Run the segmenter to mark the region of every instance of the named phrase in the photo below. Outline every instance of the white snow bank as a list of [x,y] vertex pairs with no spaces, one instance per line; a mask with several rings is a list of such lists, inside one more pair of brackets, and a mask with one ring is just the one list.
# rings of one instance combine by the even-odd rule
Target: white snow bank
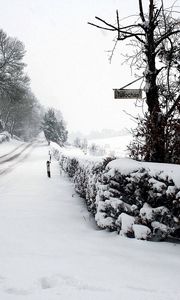
[[125,175],[126,175],[132,172],[141,168],[145,168],[145,169],[149,170],[151,176],[155,176],[155,175],[160,173],[161,172],[162,179],[166,177],[167,175],[170,179],[171,177],[175,183],[179,188],[180,186],[180,165],[175,164],[155,163],[145,162],[141,162],[126,158],[122,158],[111,161],[108,165],[108,166],[111,170],[112,173],[116,170]]
[[63,155],[63,154],[67,156],[72,158],[73,157],[79,157],[79,158],[84,156],[84,155],[83,151],[79,148],[74,147],[72,146],[68,146],[62,147],[57,144],[58,143],[52,142],[50,143],[51,147],[52,148],[53,148],[57,150]]

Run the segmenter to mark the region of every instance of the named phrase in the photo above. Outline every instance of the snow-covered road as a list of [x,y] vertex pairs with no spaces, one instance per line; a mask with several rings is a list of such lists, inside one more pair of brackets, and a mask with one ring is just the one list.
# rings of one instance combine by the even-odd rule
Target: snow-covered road
[[71,182],[65,177],[59,174],[57,162],[53,161],[51,165],[52,178],[46,178],[46,161],[48,157],[48,147],[43,142],[36,145],[25,159],[15,166],[11,172],[0,176],[0,299],[26,300],[96,300],[153,300],[180,300],[180,245],[164,243],[154,243],[123,238],[114,233],[98,230],[87,212],[82,199],[75,195]]
[[18,146],[16,147],[12,150],[5,154],[1,156],[0,157],[0,175],[6,174],[12,171],[16,165],[20,163],[29,156],[30,153],[35,145],[34,141],[29,143],[22,143]]

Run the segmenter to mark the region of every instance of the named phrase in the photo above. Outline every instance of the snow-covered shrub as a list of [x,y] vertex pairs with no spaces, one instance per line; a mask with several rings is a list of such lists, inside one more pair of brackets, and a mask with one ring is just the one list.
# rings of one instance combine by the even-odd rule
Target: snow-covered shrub
[[173,223],[173,218],[169,210],[164,206],[152,208],[148,203],[145,203],[141,209],[140,211],[140,215],[141,223],[149,227],[152,231],[152,235],[153,239],[160,240],[162,240],[166,238],[171,232],[171,228],[173,228],[174,222]]
[[[148,227],[152,234],[148,233],[147,238],[153,237],[151,239],[163,240],[170,234],[172,234],[179,224],[180,219],[180,215],[178,211],[180,206],[180,203],[176,196],[178,189],[174,186],[173,180],[161,173],[152,175],[150,171],[143,168],[124,174],[121,173],[117,170],[113,170],[107,166],[107,168],[101,177],[101,182],[99,182],[98,192],[96,198],[98,210],[102,214],[98,214],[97,222],[100,227],[116,230],[121,232],[122,228],[122,223],[118,221],[123,212],[124,213],[135,218],[135,224],[139,224]],[[129,236],[133,236],[133,229],[126,232],[123,229],[123,234]],[[103,224],[103,220],[106,225],[105,227]],[[176,205],[176,210],[174,206],[174,205]],[[106,220],[108,217],[108,223]],[[114,204],[115,201],[116,207]]]
[[74,177],[77,170],[78,170],[79,166],[78,160],[76,158],[66,157],[65,155],[61,155],[59,161],[60,166],[63,171],[67,173],[69,177],[73,178]]
[[137,224],[133,224],[132,227],[134,233],[134,237],[138,239],[145,240],[150,240],[152,238],[152,234],[150,228],[146,226]]
[[97,192],[97,185],[101,172],[102,164],[92,165],[91,169],[87,170],[86,176],[87,175],[86,195],[85,197],[88,210],[95,216],[95,215],[97,212],[96,198]]
[[87,206],[88,209],[94,216],[97,212],[97,208],[96,201],[98,182],[100,179],[101,174],[103,170],[105,170],[107,163],[113,159],[108,157],[100,162],[89,161],[87,160],[80,161],[73,178],[75,186],[75,189],[78,194],[85,199]]
[[52,153],[54,157],[57,161],[60,161],[60,154],[58,150],[56,148],[52,147]]
[[98,161],[90,159],[85,155],[84,159],[63,154],[59,154],[58,160],[61,167],[69,176],[73,178],[76,192],[85,199],[88,209],[94,216],[98,226],[111,231],[116,231],[122,235],[139,239],[145,239],[162,240],[169,236],[180,237],[180,191],[175,185],[172,179],[163,172],[154,172],[145,168],[139,163],[138,167],[129,167],[125,165],[120,168],[115,168],[117,160],[113,157]]
[[129,237],[134,237],[134,235],[133,226],[135,222],[135,218],[134,217],[129,215],[130,214],[122,213],[121,213],[118,218],[116,222],[116,224],[118,224],[121,229],[120,232],[121,235],[125,235]]
[[88,169],[89,171],[88,167],[84,168],[83,167],[79,165],[74,174],[74,178],[75,188],[76,191],[81,197],[86,199],[86,194],[88,179]]
[[98,176],[97,174],[93,174],[93,171],[90,175],[89,173],[89,177],[87,181],[86,191],[86,195],[85,198],[88,210],[89,211],[95,216],[96,212],[97,212],[96,205],[96,198],[97,190],[96,185],[98,180]]

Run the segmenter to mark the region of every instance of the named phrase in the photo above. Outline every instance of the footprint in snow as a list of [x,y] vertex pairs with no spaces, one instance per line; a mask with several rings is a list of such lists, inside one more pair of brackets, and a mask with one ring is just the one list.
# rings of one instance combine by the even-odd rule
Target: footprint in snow
[[83,281],[78,280],[73,277],[70,276],[60,275],[59,274],[51,277],[44,277],[40,278],[39,282],[42,289],[48,289],[64,285],[81,290],[95,291],[104,292],[108,292],[111,290],[104,288],[87,284],[82,282]]
[[18,295],[27,295],[31,293],[30,291],[16,288],[6,288],[4,291],[9,294]]
[[39,278],[41,279],[39,280],[41,288],[44,289],[54,288],[57,284],[58,283],[56,277],[48,277],[50,278],[46,277],[41,277],[43,278]]

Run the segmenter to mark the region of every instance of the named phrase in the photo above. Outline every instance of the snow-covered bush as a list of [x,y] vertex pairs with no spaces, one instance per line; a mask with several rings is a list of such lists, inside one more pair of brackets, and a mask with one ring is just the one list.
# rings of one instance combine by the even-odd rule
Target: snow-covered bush
[[[146,226],[151,230],[151,236],[148,232],[148,238],[156,239],[160,240],[165,239],[168,235],[173,233],[180,223],[180,213],[179,206],[180,206],[178,190],[171,178],[165,175],[161,172],[154,174],[147,169],[141,168],[137,170],[123,174],[120,173],[119,170],[113,170],[108,166],[102,175],[97,194],[97,203],[101,215],[98,215],[97,221],[99,226],[104,227],[102,225],[104,220],[105,227],[110,229],[117,230],[121,232],[122,228],[122,222],[120,222],[120,217],[124,212],[130,216],[135,217],[134,223]],[[133,236],[133,229],[126,232],[127,235]],[[105,219],[110,217],[111,217],[111,222],[108,218],[108,225]]]
[[152,236],[151,231],[147,226],[137,224],[133,224],[132,229],[133,227],[134,236],[135,238],[143,240],[150,240]]
[[63,156],[62,156],[60,161],[60,165],[64,171],[68,174],[68,176],[72,178],[73,177],[75,176],[76,172],[78,169],[78,164],[79,166],[78,160],[77,160],[74,158],[70,158]]
[[[141,163],[136,166],[131,167],[127,166],[118,167],[120,161],[112,157],[100,161],[92,160],[86,156],[82,157],[67,156],[64,152],[58,156],[60,166],[73,180],[75,185],[75,189],[78,194],[85,199],[88,209],[94,216],[98,226],[111,231],[116,231],[122,235],[139,239],[145,239],[162,240],[171,235],[176,237],[180,237],[180,191],[175,185],[172,179],[162,171],[156,172],[147,168],[142,167]],[[57,154],[55,150],[56,158]]]

